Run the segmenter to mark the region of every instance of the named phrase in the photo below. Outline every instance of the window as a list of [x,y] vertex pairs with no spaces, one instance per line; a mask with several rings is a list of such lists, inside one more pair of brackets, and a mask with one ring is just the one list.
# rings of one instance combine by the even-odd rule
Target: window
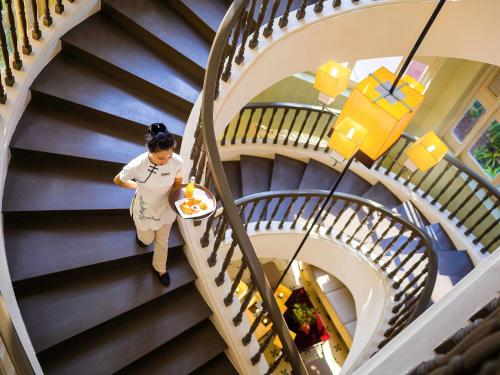
[[423,63],[416,60],[412,60],[409,65],[407,70],[406,73],[416,80],[420,82],[422,82],[427,71],[429,67],[428,65]]
[[495,118],[483,133],[477,140],[476,142],[470,150],[470,153],[472,157],[480,166],[485,173],[493,180],[500,172],[500,124]]
[[471,106],[470,106],[457,124],[453,129],[453,134],[461,144],[466,137],[470,132],[474,126],[479,120],[486,110],[482,103],[478,100],[474,100]]

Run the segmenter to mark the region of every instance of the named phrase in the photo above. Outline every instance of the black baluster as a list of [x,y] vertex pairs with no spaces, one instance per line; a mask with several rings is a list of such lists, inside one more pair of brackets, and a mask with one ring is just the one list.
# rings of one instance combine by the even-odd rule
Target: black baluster
[[274,372],[278,367],[282,360],[283,360],[284,356],[283,352],[280,352],[279,356],[275,359],[269,367],[267,371],[264,375],[272,375]]
[[405,180],[403,184],[404,186],[408,186],[408,185],[413,178],[416,174],[418,171],[418,169],[410,173],[409,177]]
[[293,0],[287,0],[287,4],[284,12],[282,16],[279,20],[278,24],[280,28],[283,28],[287,26],[288,24],[288,18],[290,10]]
[[366,222],[368,219],[372,214],[374,210],[374,209],[370,207],[367,214],[366,215],[361,221],[358,226],[353,233],[351,237],[347,240],[346,244],[350,245],[356,235],[359,231],[366,223]]
[[417,262],[416,262],[408,269],[404,275],[400,277],[399,281],[395,281],[392,285],[392,286],[394,289],[398,289],[400,287],[401,281],[407,279],[414,271],[416,269],[420,266],[423,261],[427,259],[427,257],[426,255],[422,255]]
[[336,203],[337,202],[335,198],[332,198],[330,203],[328,207],[324,211],[321,218],[318,221],[319,224],[317,226],[315,230],[317,234],[318,232],[319,234],[319,228],[323,226],[325,221],[328,217],[328,215],[330,215],[333,208]]
[[[402,253],[415,238],[416,236],[414,232],[412,232],[407,238],[405,242],[398,247],[393,253],[393,254],[381,267],[382,270],[386,271],[387,268],[395,259],[397,257]],[[415,250],[420,245],[418,245],[413,249]],[[408,257],[404,258],[408,260]]]
[[347,202],[343,201],[341,202],[343,206],[342,207],[338,214],[336,216],[334,220],[327,231],[326,234],[330,235],[331,234],[334,227],[346,210],[348,209],[349,205]]
[[457,223],[457,227],[459,227],[463,225],[475,212],[478,208],[484,204],[489,198],[489,197],[490,196],[486,195],[481,199],[480,199],[478,203],[471,209],[469,211],[464,218]]
[[13,60],[12,64],[14,69],[19,70],[21,69],[23,65],[18,49],[17,38],[17,34],[15,20],[12,5],[12,0],[5,0],[5,4],[7,5],[7,13],[9,24],[9,28],[11,37],[11,41],[13,49]]
[[334,0],[333,3],[333,8],[336,8],[341,6],[341,0]]
[[398,241],[399,241],[400,237],[405,233],[404,228],[401,228],[401,229],[398,235],[393,237],[393,238],[385,247],[381,252],[373,261],[378,264],[379,262],[386,253],[389,252],[393,245]]
[[413,289],[410,293],[406,295],[404,299],[393,307],[392,309],[392,313],[397,314],[403,306],[409,302],[424,286],[424,284],[420,284],[419,286]]
[[226,143],[226,140],[227,136],[231,123],[229,124],[225,127],[225,128],[222,139],[221,140],[221,144],[223,147]]
[[212,214],[207,221],[206,225],[206,229],[200,240],[200,243],[203,248],[207,247],[209,243],[209,235],[210,231],[212,228],[213,222],[215,218],[215,214]]
[[288,131],[284,141],[283,144],[286,145],[288,144],[288,142],[290,135],[292,132],[296,122],[296,120],[300,111],[300,109],[295,109],[295,113],[291,123],[291,125]]
[[410,251],[407,255],[395,269],[388,274],[388,278],[393,278],[406,264],[410,259],[412,259],[415,254],[422,248],[421,245],[421,240],[414,248],[414,249]]
[[441,190],[436,197],[432,200],[431,204],[433,205],[439,201],[439,200],[446,191],[451,187],[453,183],[459,175],[461,173],[460,169],[457,169],[454,175],[449,183],[442,189]]
[[217,261],[217,252],[219,248],[224,236],[226,232],[227,222],[225,215],[222,219],[221,223],[222,223],[220,228],[218,232],[216,232],[217,234],[216,238],[214,242],[214,247],[211,254],[210,255],[207,260],[208,265],[211,267],[215,266],[215,265]]
[[413,191],[416,192],[431,173],[433,170],[433,168],[432,168],[427,171],[419,182],[414,186]]
[[259,362],[261,357],[265,350],[274,339],[276,335],[274,328],[272,326],[271,330],[265,339],[260,346],[258,351],[255,355],[251,357],[251,362],[254,366],[255,365]]
[[447,208],[463,190],[470,182],[472,180],[471,176],[468,176],[466,180],[460,185],[454,193],[454,194],[451,195],[447,201],[443,203],[442,207],[440,209],[441,212],[444,212]]
[[439,181],[442,181],[443,176],[446,174],[451,167],[451,164],[448,163],[443,170],[431,184],[429,189],[422,195],[422,198],[426,198],[426,197],[430,192],[434,186],[436,186]]
[[491,247],[497,242],[500,240],[500,234],[497,235],[497,236],[493,238],[490,242],[484,245],[483,247],[480,251],[483,253],[484,253],[488,252]]
[[318,13],[322,12],[324,8],[324,4],[323,4],[325,0],[318,0],[316,4],[315,5],[314,10],[317,14]]
[[248,290],[241,304],[239,311],[236,316],[232,319],[234,325],[237,326],[241,323],[243,315],[243,313],[247,310],[255,292],[255,286],[253,282],[249,285],[249,286]]
[[235,53],[237,48],[238,42],[241,32],[242,27],[244,26],[245,16],[246,15],[242,14],[239,21],[236,26],[236,29],[232,36],[232,40],[228,58],[226,62],[226,65],[221,78],[224,82],[228,81],[231,75],[232,66]]
[[[3,59],[5,66],[5,84],[11,87],[14,85],[15,81],[10,65],[9,53],[8,53],[6,36],[5,34],[5,30],[2,26],[0,29],[0,43],[2,54]],[[3,14],[2,10],[3,8],[3,4],[0,0],[0,25],[3,25]],[[4,93],[4,98],[6,101],[6,96]],[[3,91],[3,86],[2,89]]]
[[197,172],[195,176],[195,180],[198,185],[201,181],[202,176],[205,169],[204,170],[207,161],[206,152],[203,147],[201,151],[201,156],[199,160],[199,163],[197,167]]
[[246,262],[243,258],[239,269],[234,279],[230,290],[226,297],[223,299],[225,306],[228,306],[232,304],[233,300],[233,296],[240,282],[247,267]]
[[401,156],[403,152],[410,142],[408,139],[404,139],[404,142],[402,147],[398,152],[396,156],[392,161],[392,162],[389,167],[388,167],[384,173],[386,175],[388,175]]
[[[325,126],[319,138],[318,142],[314,148],[314,150],[318,151],[321,142],[323,139],[329,127],[329,125],[333,117],[333,114],[329,114],[329,116],[325,124]],[[327,149],[328,147],[324,148]]]
[[310,196],[307,196],[304,201],[296,216],[296,217],[291,226],[291,229],[295,229],[298,219],[300,218],[306,206],[309,202],[311,198]]
[[340,239],[342,234],[343,234],[350,225],[352,221],[356,215],[359,209],[359,204],[355,203],[354,204],[353,211],[351,215],[344,226],[338,233],[336,236],[336,239]]
[[49,0],[45,0],[44,3],[44,17],[43,22],[45,26],[51,26],[53,22],[50,11]]
[[241,141],[242,143],[246,143],[246,140],[249,129],[250,128],[253,117],[256,111],[256,108],[252,108],[251,110],[249,119],[247,123],[243,137]]
[[246,226],[253,221],[252,220],[252,219],[255,212],[256,208],[259,204],[258,200],[253,202],[251,202],[252,206],[250,210],[248,218],[246,222]]
[[[463,202],[469,202],[469,201],[472,197],[476,195],[476,194],[481,188],[481,186],[478,182],[477,185],[475,187],[468,196],[464,199],[463,198]],[[466,207],[466,204],[459,204],[455,210],[448,215],[448,219],[450,219],[454,217],[457,217],[458,213],[464,208]]]
[[270,203],[272,200],[271,198],[267,198],[264,206],[259,216],[258,221],[255,227],[256,232],[257,231],[260,229],[260,225],[264,218],[267,212],[268,207]]
[[495,210],[498,204],[498,202],[496,202],[492,207],[477,220],[476,221],[465,233],[467,236],[471,234],[486,218],[487,217]]
[[221,286],[224,282],[224,280],[225,274],[234,254],[234,250],[237,244],[237,242],[233,237],[233,240],[224,259],[223,264],[219,273],[215,279],[216,284],[217,286]]
[[253,334],[261,322],[265,314],[265,309],[261,308],[251,326],[248,333],[242,338],[242,342],[245,346],[249,344],[251,340]]
[[236,125],[231,142],[231,144],[235,144],[238,131],[239,131],[239,129],[242,117],[245,110],[245,108],[244,108],[240,110],[238,119]]
[[5,92],[4,87],[1,80],[1,69],[0,72],[0,104],[5,104],[7,100],[7,96]]
[[62,2],[62,0],[56,0],[55,11],[58,14],[62,14],[64,11],[64,6]]
[[254,136],[252,140],[252,143],[257,143],[257,139],[258,133],[260,129],[261,123],[267,109],[268,108],[263,108],[262,107],[261,112],[256,129],[255,130]]
[[242,39],[238,53],[235,58],[234,60],[236,64],[240,65],[244,60],[244,56],[246,43],[248,37],[249,29],[248,25],[252,23],[252,19],[247,10],[243,13],[242,23],[242,27],[243,33]]
[[282,229],[284,225],[284,223],[286,219],[290,213],[292,207],[296,201],[297,199],[297,197],[293,197],[291,200],[287,200],[288,204],[288,206],[280,223],[278,227],[280,229]]
[[223,71],[224,67],[224,63],[226,59],[226,57],[229,53],[230,46],[227,44],[224,49],[222,53],[221,60],[220,58],[218,69],[217,71],[215,91],[215,99],[217,99],[219,95],[220,91],[221,78]]
[[279,108],[273,108],[272,111],[271,117],[268,124],[265,135],[263,139],[263,143],[266,144],[267,142],[268,136],[274,120],[275,115],[278,109]]
[[28,55],[30,55],[32,51],[32,47],[30,44],[28,36],[27,24],[24,0],[18,0],[17,3],[18,5],[19,17],[21,21],[21,28],[23,39],[23,44],[22,48],[23,54]]
[[372,228],[370,228],[368,232],[363,239],[358,245],[356,248],[356,249],[360,250],[361,248],[367,240],[378,228],[378,227],[381,223],[385,217],[384,214],[381,213],[377,220],[375,224]]
[[367,254],[370,255],[371,255],[374,250],[378,245],[385,237],[389,232],[393,228],[396,226],[396,222],[393,220],[392,220],[379,238],[373,243],[371,248],[368,250]]
[[258,16],[257,22],[253,36],[249,43],[249,48],[253,49],[258,45],[258,41],[260,29],[261,28],[265,13],[266,13],[267,7],[269,0],[262,0],[261,6],[260,9]]
[[304,18],[306,13],[305,10],[306,9],[308,0],[302,0],[302,1],[301,5],[296,14],[296,16],[297,20],[301,20]]
[[286,117],[289,111],[289,108],[285,108],[283,114],[283,116],[281,120],[278,128],[277,131],[276,135],[273,141],[273,144],[277,144],[278,138],[281,131]]
[[491,224],[484,230],[482,234],[481,234],[473,240],[473,243],[477,245],[480,241],[481,242],[485,235],[486,235],[494,228],[499,225],[498,221],[497,220],[493,220]]
[[306,223],[303,229],[304,230],[308,229],[309,225],[313,220],[316,216],[326,198],[324,197],[320,197],[322,198],[319,198],[312,213]]
[[270,218],[267,223],[266,228],[268,230],[270,229],[272,221],[274,220],[282,203],[284,199],[284,197],[279,197],[278,202],[273,211]]
[[268,38],[273,32],[274,19],[278,8],[280,3],[280,0],[274,0],[273,5],[269,19],[269,20],[263,32],[263,37]]
[[398,302],[401,298],[403,296],[419,281],[422,277],[428,273],[428,266],[426,266],[419,274],[419,275],[415,277],[399,292],[395,295],[395,301]]
[[311,130],[307,140],[304,145],[304,148],[308,148],[310,140],[314,133],[316,129],[319,122],[319,120],[321,116],[321,112],[317,112],[317,116]]
[[41,37],[41,31],[39,27],[38,16],[37,1],[35,0],[31,0],[31,3],[33,15],[33,23],[32,38],[38,41]]
[[310,115],[311,115],[311,111],[309,110],[307,110],[306,114],[303,121],[300,129],[294,144],[295,148],[298,145],[299,141],[300,138],[303,132]]

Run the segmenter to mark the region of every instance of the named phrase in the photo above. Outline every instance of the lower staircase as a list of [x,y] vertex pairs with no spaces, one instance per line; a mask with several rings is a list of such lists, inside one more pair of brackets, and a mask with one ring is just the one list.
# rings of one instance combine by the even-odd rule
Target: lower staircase
[[[223,161],[225,172],[235,199],[262,192],[284,190],[305,190],[309,189],[330,190],[339,172],[328,166],[312,159],[306,162],[277,154],[272,158],[265,158],[256,156],[242,155],[239,160]],[[431,302],[435,302],[443,296],[474,267],[472,262],[466,251],[457,249],[440,224],[431,224],[426,219],[411,202],[401,202],[389,189],[379,182],[372,185],[355,173],[348,171],[344,177],[337,191],[357,195],[376,202],[388,209],[398,213],[405,219],[414,224],[428,234],[432,241],[438,258],[438,274]],[[403,235],[395,243],[390,237],[379,244],[383,248],[389,246],[397,248],[406,240]],[[413,249],[409,246],[399,257],[403,257]],[[280,211],[274,220],[281,220]],[[268,211],[267,216],[273,211],[270,204]],[[409,263],[405,266],[409,268],[413,265]]]

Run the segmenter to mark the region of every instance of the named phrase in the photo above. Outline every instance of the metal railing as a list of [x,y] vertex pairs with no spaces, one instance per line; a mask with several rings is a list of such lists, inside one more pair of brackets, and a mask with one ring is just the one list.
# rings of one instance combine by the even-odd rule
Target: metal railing
[[[51,8],[53,8],[56,14],[62,14],[64,11],[64,5],[62,0],[46,0],[42,1],[34,0],[5,0],[0,2],[0,38],[1,60],[4,76],[0,76],[0,104],[5,104],[7,100],[7,95],[4,88],[4,84],[10,87],[14,86],[17,72],[21,70],[23,66],[23,62],[22,55],[31,55],[33,49],[31,44],[33,40],[40,40],[42,37],[42,31],[39,26],[42,21],[45,26],[51,26],[53,22]],[[67,1],[72,2],[75,0],[68,0]]]
[[[405,151],[416,138],[405,133],[375,165],[374,169],[393,179],[428,201],[441,212],[446,212],[448,219],[468,236],[472,236],[474,245],[480,245],[483,253],[495,251],[500,240],[498,225],[500,192],[484,178],[448,153],[436,167],[424,173],[418,171],[410,175],[403,167],[406,158]],[[329,130],[337,113],[317,106],[294,103],[250,103],[240,110],[239,114],[225,129],[220,142],[221,146],[250,143],[255,144],[275,144],[312,150],[326,153],[330,151],[327,144]]]

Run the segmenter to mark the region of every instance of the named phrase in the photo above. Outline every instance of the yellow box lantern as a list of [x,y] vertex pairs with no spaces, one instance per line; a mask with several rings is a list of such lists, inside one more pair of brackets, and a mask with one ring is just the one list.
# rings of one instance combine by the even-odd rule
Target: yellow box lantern
[[416,171],[417,167],[420,171],[424,172],[436,165],[446,154],[448,150],[446,144],[432,131],[426,134],[411,145],[406,152],[408,159],[405,166],[412,171]]
[[368,130],[356,121],[348,117],[344,117],[341,121],[337,122],[333,132],[328,143],[328,147],[335,153],[337,154],[342,158],[338,158],[335,154],[333,155],[335,159],[351,159],[366,139],[367,138]]
[[355,86],[340,115],[337,123],[348,117],[363,125],[368,131],[368,136],[359,149],[372,160],[378,159],[399,138],[421,104],[424,98],[422,94],[423,86],[409,76],[404,76],[392,94],[389,90],[397,77],[386,68],[382,67]]
[[318,68],[314,84],[314,88],[320,91],[319,100],[327,105],[331,103],[337,95],[343,92],[348,87],[351,70],[334,61],[329,61]]

